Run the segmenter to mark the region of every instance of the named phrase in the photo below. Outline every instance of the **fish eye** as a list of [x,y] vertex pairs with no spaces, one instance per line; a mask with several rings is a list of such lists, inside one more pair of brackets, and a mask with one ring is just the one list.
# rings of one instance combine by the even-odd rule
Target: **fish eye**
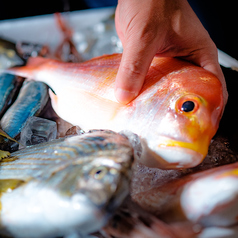
[[195,107],[195,103],[192,101],[186,101],[182,104],[181,109],[181,110],[185,112],[189,112],[193,111]]
[[202,98],[199,97],[195,95],[187,95],[183,96],[176,101],[176,106],[175,106],[177,111],[184,114],[188,116],[195,113],[200,107],[203,103]]
[[96,168],[93,168],[90,173],[90,175],[94,178],[98,180],[102,179],[107,173],[108,171],[106,167],[100,166]]

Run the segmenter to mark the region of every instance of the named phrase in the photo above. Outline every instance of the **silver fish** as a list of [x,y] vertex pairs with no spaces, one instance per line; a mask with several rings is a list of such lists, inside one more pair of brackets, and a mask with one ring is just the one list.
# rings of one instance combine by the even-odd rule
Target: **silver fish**
[[122,202],[129,192],[129,183],[131,167],[133,160],[133,150],[125,136],[109,131],[98,131],[60,139],[37,145],[12,153],[10,157],[3,159],[0,163],[0,190],[1,194],[0,233],[16,237],[53,237],[66,235],[74,233],[85,235],[98,230],[106,223],[112,213]]

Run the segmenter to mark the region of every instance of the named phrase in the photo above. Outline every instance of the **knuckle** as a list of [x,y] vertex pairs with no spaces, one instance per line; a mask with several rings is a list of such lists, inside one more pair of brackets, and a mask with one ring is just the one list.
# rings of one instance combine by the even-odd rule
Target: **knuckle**
[[131,62],[125,61],[123,64],[121,69],[123,73],[127,74],[128,76],[133,78],[137,78],[142,76],[142,70],[141,63],[139,61],[133,62]]

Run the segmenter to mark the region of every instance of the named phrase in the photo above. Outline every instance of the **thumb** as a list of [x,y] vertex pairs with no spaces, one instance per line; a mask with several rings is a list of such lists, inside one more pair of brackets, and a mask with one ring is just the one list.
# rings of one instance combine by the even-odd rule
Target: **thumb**
[[124,42],[125,44],[119,69],[116,77],[115,90],[115,94],[116,98],[120,103],[127,104],[136,97],[139,93],[142,87],[147,73],[153,58],[155,54],[155,47],[141,47],[142,43],[140,40],[136,44],[135,40],[132,42],[127,42],[129,43]]

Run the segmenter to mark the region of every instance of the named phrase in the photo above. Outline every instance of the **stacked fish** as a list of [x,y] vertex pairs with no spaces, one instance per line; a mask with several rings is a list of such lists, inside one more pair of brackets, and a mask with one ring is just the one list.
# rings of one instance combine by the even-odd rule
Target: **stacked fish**
[[[23,78],[6,73],[0,73],[0,87],[1,91],[0,96],[0,109],[1,129],[9,136],[2,134],[0,139],[1,143],[0,148],[4,150],[13,151],[16,146],[16,141],[10,138],[19,139],[20,132],[25,125],[28,118],[34,116],[38,116],[42,111],[44,107],[49,99],[48,92],[48,86],[40,82],[28,81],[24,81]],[[15,44],[11,42],[4,39],[0,39],[1,51],[1,55],[0,68],[2,69],[17,65],[22,65],[25,63],[25,59],[19,55],[18,51],[16,48]],[[4,156],[7,153],[1,152],[0,154],[0,158]]]
[[[188,62],[172,58],[155,57],[148,72],[144,85],[138,97],[126,106],[118,103],[114,97],[115,78],[121,59],[121,54],[104,55],[82,63],[70,63],[39,57],[29,58],[24,66],[7,68],[1,76],[10,86],[2,87],[4,94],[10,88],[16,89],[15,83],[21,84],[21,80],[13,75],[35,80],[29,80],[24,82],[14,103],[9,107],[10,102],[4,101],[1,123],[4,132],[16,139],[29,116],[39,115],[48,99],[48,86],[52,105],[57,115],[70,123],[87,131],[91,129],[105,129],[81,135],[64,138],[33,146],[14,152],[0,162],[0,175],[1,215],[0,232],[15,237],[54,237],[58,236],[81,237],[100,230],[129,193],[130,173],[134,156],[137,160],[134,167],[139,164],[152,167],[159,178],[156,185],[130,194],[133,201],[166,223],[169,231],[166,237],[181,237],[173,229],[174,222],[185,222],[194,232],[186,237],[214,237],[209,232],[213,229],[226,231],[235,237],[237,221],[237,163],[191,174],[185,170],[201,164],[208,152],[209,145],[218,128],[223,110],[222,86],[216,77],[203,69]],[[116,237],[115,228],[107,233]],[[9,92],[5,98],[13,98]],[[171,175],[167,180],[165,174]],[[163,237],[161,232],[157,237]]]
[[[1,81],[1,103],[2,107],[1,116],[2,139],[1,143],[2,149],[17,150],[9,155],[2,151],[2,157],[4,157],[0,163],[0,206],[1,216],[0,231],[1,235],[15,237],[37,237],[78,236],[87,237],[89,233],[96,232],[105,224],[129,193],[129,188],[133,155],[133,149],[127,137],[108,130],[95,130],[85,133],[79,128],[72,128],[66,133],[67,137],[18,150],[15,146],[28,120],[35,116],[41,115],[48,100],[48,87],[45,83],[27,80],[7,73],[2,73],[0,77]],[[13,43],[2,39],[2,44],[4,41],[5,52],[11,51],[15,52],[14,57],[2,54],[2,62],[8,60],[12,66],[19,62],[23,65],[25,57],[19,57]],[[69,136],[75,134],[77,136]]]

